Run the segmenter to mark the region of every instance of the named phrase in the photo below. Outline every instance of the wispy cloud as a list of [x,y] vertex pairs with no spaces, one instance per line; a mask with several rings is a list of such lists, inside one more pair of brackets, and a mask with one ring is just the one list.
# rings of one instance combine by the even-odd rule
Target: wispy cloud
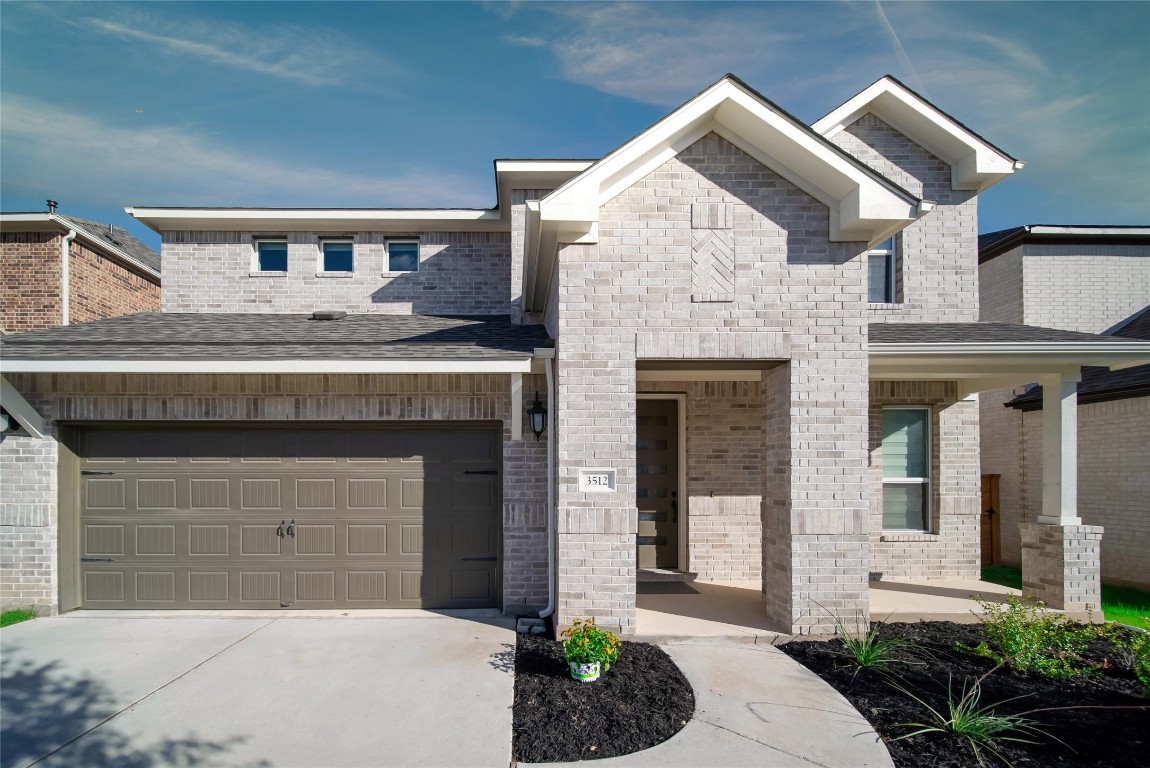
[[284,157],[262,156],[235,148],[177,126],[130,127],[114,125],[31,98],[6,94],[0,118],[0,132],[4,134],[3,157],[5,187],[50,196],[51,190],[70,189],[93,197],[88,202],[113,207],[128,203],[230,206],[353,206],[357,207],[418,206],[482,206],[491,202],[492,193],[465,177],[438,168],[414,166],[379,168],[377,174],[346,173]]
[[329,28],[281,24],[247,25],[225,20],[165,15],[137,6],[111,6],[102,16],[91,15],[91,11],[101,6],[80,6],[78,10],[89,15],[60,14],[60,20],[76,28],[146,47],[165,55],[271,77],[310,87],[329,87],[336,86],[375,91],[381,81],[404,73],[404,69],[379,52],[363,47],[345,33]]

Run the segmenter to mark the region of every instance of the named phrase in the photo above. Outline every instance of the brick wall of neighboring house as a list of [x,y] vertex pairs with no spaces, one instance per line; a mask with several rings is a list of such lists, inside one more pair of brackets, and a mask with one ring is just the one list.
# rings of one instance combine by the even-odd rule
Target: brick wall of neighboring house
[[[507,375],[336,375],[260,376],[16,374],[10,380],[52,426],[55,421],[184,422],[188,420],[293,422],[304,421],[498,421],[503,423],[503,609],[511,615],[542,609],[547,604],[546,442],[536,442],[529,432],[523,441],[510,440],[510,381]],[[0,443],[0,470],[6,480],[0,486],[3,514],[0,520],[0,550],[3,554],[3,605],[33,604],[44,613],[57,611],[56,528],[56,441],[7,436]],[[547,390],[540,376],[524,376],[524,390]]]
[[688,570],[706,581],[760,581],[762,574],[762,499],[763,421],[759,382],[714,382],[639,382],[637,391],[645,393],[686,393],[686,468],[686,502],[683,506],[688,532]]
[[[598,244],[562,246],[559,256],[558,369],[558,447],[559,623],[591,614],[603,625],[631,633],[635,628],[635,358],[671,355],[772,357],[790,361],[771,370],[760,394],[764,438],[763,513],[765,522],[763,570],[767,616],[775,623],[803,631],[832,626],[819,604],[844,615],[867,610],[868,547],[865,493],[867,409],[866,309],[862,243],[829,243],[829,210],[722,138],[711,133],[601,208]],[[730,205],[734,266],[733,301],[693,301],[692,204]],[[578,490],[579,467],[617,467],[617,494],[585,494]],[[837,552],[832,565],[823,555],[829,549]]]
[[101,255],[77,239],[71,246],[70,273],[70,322],[79,323],[141,312],[154,312],[160,309],[160,286],[156,281]]
[[375,232],[352,233],[354,272],[321,276],[321,238],[329,236],[303,232],[279,233],[288,243],[288,274],[253,275],[256,239],[276,237],[277,233],[172,231],[163,233],[164,284],[162,306],[163,312],[244,312],[309,313],[318,309],[338,309],[353,313],[428,314],[507,314],[511,312],[510,237],[507,232],[477,233],[430,232],[412,235],[420,239],[420,262],[418,273],[387,273],[386,242],[390,239],[411,239]]
[[[878,382],[870,384],[870,519],[871,567],[877,579],[979,579],[979,522],[980,518],[978,425],[978,403],[973,399],[957,400],[955,382]],[[932,491],[930,531],[920,532],[883,531],[883,495],[882,406],[929,406],[931,425],[931,481]]]
[[[1025,243],[980,265],[980,320],[1018,323],[1092,333],[1103,332],[1150,303],[1150,246]],[[1085,524],[1103,526],[1102,547],[1103,579],[1150,586],[1150,566],[1131,567],[1126,551],[1133,547],[1144,553],[1150,534],[1139,526],[1150,526],[1150,514],[1139,496],[1124,500],[1118,496],[1140,477],[1148,452],[1145,447],[1150,422],[1140,401],[1118,401],[1079,406],[1079,508]],[[1023,413],[1003,405],[1025,390],[1023,386],[980,393],[982,474],[999,474],[1000,554],[1003,565],[1021,565],[1020,522],[1034,522],[1041,510],[1041,411]],[[1108,415],[1118,410],[1130,417],[1113,421]]]
[[45,232],[2,232],[0,239],[0,328],[8,334],[56,326],[61,323],[61,289],[60,234]]
[[974,321],[978,318],[977,200],[974,192],[951,190],[951,167],[875,116],[867,113],[829,140],[890,180],[919,197],[937,204],[931,212],[901,232],[899,264],[902,295],[900,304],[870,307],[870,320],[878,322],[953,322]]

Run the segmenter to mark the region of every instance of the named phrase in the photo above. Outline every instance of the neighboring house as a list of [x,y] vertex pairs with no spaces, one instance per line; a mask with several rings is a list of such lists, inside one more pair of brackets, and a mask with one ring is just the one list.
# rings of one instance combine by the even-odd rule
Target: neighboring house
[[121,228],[55,213],[55,201],[49,201],[51,211],[44,213],[0,213],[0,329],[5,333],[16,333],[149,311],[158,311],[160,304],[160,255]]
[[[980,302],[981,320],[1020,323],[1134,339],[1150,340],[1150,227],[1031,225],[980,236]],[[1078,492],[1080,513],[1085,523],[1104,527],[1101,560],[1102,579],[1117,584],[1150,587],[1150,415],[1150,365],[1115,370],[1085,368],[1078,386]],[[997,515],[987,515],[984,560],[1017,566],[1021,561],[1018,523],[1036,520],[1042,505],[1042,386],[985,392],[981,396],[982,466],[986,486],[998,493],[987,501]]]
[[[977,195],[1022,165],[891,78],[883,78],[812,126],[804,124],[729,75],[599,161],[498,160],[496,208],[486,210],[132,208],[128,212],[164,236],[163,311],[4,338],[5,402],[25,430],[0,444],[6,561],[41,608],[497,607],[509,614],[553,611],[560,626],[585,616],[626,633],[636,631],[636,572],[653,567],[716,580],[760,580],[767,617],[780,631],[821,632],[867,608],[869,579],[978,578],[978,391],[1053,376],[1058,392],[1083,364],[1150,363],[1150,342],[977,321]],[[1073,610],[1098,605],[1097,530],[1078,521],[1073,481],[1074,439],[1046,445],[1056,471],[1025,570],[1053,603]],[[1073,417],[1073,398],[1043,412],[1055,425]]]

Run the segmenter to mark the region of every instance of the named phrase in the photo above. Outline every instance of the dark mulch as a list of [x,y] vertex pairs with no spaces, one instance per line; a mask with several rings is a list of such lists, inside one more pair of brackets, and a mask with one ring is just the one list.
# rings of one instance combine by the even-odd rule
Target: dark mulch
[[[794,641],[780,648],[836,688],[868,719],[883,738],[897,767],[960,768],[979,764],[967,742],[937,734],[926,734],[896,741],[890,739],[913,730],[898,724],[928,721],[928,710],[891,686],[890,676],[867,669],[856,672],[840,641]],[[1049,736],[1036,745],[999,741],[994,746],[1014,768],[1035,767],[1142,768],[1150,764],[1150,709],[1073,709],[1029,714]],[[1025,697],[995,707],[998,712],[1013,714],[1040,708],[1150,706],[1131,670],[1116,660],[1113,647],[1106,641],[1095,641],[1086,656],[1100,663],[1105,658],[1111,666],[1083,679],[1053,680],[1017,673],[1005,668],[995,671],[983,682],[981,704],[995,704],[1019,695]],[[993,661],[956,651],[956,642],[974,646],[985,639],[981,625],[944,622],[883,624],[880,635],[902,637],[925,648],[932,656],[925,665],[914,666],[903,664],[892,667],[901,685],[946,713],[947,679],[951,678],[957,696],[965,680],[976,678],[994,667]],[[999,761],[983,750],[983,758],[989,765]]]
[[541,636],[519,635],[516,647],[512,750],[515,760],[523,762],[563,762],[612,757],[636,752],[663,742],[683,728],[693,715],[695,705],[693,692],[683,673],[661,649],[645,643],[623,642],[617,663],[597,681],[588,684],[571,679],[561,643]]

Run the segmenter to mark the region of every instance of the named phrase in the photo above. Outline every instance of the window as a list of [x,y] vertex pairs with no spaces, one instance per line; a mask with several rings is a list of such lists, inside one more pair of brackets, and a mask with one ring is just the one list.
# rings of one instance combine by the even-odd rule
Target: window
[[287,272],[287,242],[283,240],[261,240],[256,242],[257,258],[256,269],[260,272]]
[[882,415],[883,517],[883,530],[914,530],[925,531],[929,529],[931,488],[930,479],[930,427],[929,408],[895,408],[883,408]]
[[321,242],[322,258],[321,271],[326,272],[353,272],[353,243],[349,240],[325,240]]
[[892,237],[869,251],[867,255],[868,275],[868,303],[894,303],[898,301],[896,291],[896,240]]
[[388,267],[388,272],[417,272],[419,263],[419,241],[387,241]]

